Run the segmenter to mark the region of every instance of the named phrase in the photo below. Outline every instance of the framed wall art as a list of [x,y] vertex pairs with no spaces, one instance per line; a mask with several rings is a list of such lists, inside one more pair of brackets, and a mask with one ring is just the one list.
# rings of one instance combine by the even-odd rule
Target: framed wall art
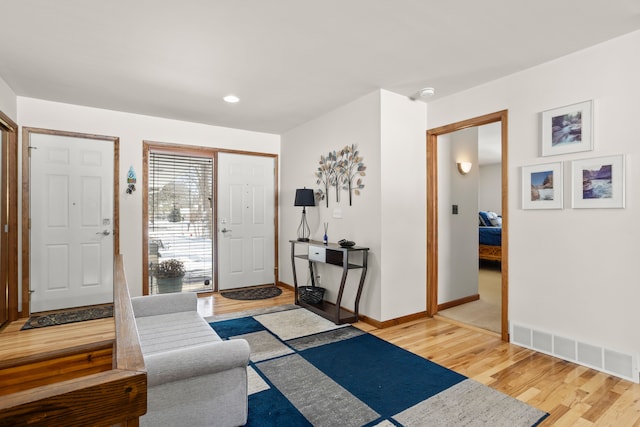
[[563,209],[563,166],[562,162],[544,164],[527,166],[522,166],[522,209]]
[[576,160],[571,163],[572,208],[625,208],[625,186],[624,155],[614,155],[610,156]]
[[579,103],[542,112],[541,123],[541,156],[548,156],[587,151],[593,150],[592,133],[593,101],[589,100],[584,102]]

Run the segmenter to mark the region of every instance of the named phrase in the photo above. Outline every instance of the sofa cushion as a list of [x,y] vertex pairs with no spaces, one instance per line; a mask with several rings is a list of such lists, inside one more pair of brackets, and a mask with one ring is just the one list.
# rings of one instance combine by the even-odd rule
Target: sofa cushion
[[136,318],[147,316],[151,316],[186,311],[197,311],[197,294],[190,292],[179,293],[159,294],[135,297],[131,298],[132,305],[134,312]]
[[[148,386],[151,387],[175,381],[182,381],[191,378],[224,372],[236,368],[245,371],[249,360],[250,350],[248,343],[243,339],[233,339],[225,341],[212,341],[208,343],[160,352],[145,356],[145,362],[148,372]],[[221,386],[221,382],[217,382],[217,386]]]
[[222,341],[205,320],[195,311],[188,311],[136,318],[136,322],[140,339],[142,351],[144,356],[166,351],[176,349],[197,345],[213,341]]

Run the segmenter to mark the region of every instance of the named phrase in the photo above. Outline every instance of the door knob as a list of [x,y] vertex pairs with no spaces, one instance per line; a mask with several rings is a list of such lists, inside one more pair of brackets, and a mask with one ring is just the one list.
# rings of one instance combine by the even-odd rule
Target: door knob
[[226,228],[226,227],[222,229],[221,232],[224,233],[230,232],[233,230],[227,229]]
[[107,236],[110,235],[110,231],[106,230],[105,230],[101,232],[98,232],[95,234]]

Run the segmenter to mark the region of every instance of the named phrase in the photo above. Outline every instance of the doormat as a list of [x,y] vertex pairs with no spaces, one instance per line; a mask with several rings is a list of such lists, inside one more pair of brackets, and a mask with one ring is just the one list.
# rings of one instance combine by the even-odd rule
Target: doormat
[[271,298],[281,295],[282,290],[276,286],[267,286],[269,287],[252,288],[236,290],[225,291],[221,291],[220,294],[224,297],[229,299],[240,300],[259,300]]
[[106,304],[73,309],[58,310],[54,312],[42,313],[30,317],[21,330],[25,330],[64,324],[111,317],[113,316],[113,304]]

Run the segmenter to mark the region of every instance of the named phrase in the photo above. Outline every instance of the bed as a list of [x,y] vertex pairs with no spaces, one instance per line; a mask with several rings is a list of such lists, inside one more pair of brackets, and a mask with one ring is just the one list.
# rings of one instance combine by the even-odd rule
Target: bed
[[502,238],[502,232],[501,219],[496,213],[481,211],[479,214],[479,259],[481,260],[496,261],[501,262],[502,258],[501,244]]

